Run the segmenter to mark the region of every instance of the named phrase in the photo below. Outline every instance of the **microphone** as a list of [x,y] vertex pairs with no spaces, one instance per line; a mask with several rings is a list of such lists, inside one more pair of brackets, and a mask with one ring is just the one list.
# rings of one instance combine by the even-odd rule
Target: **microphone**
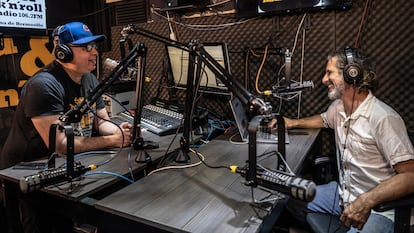
[[[290,195],[290,196],[303,201],[308,202],[312,201],[314,199],[316,192],[316,184],[312,181],[293,176],[285,172],[279,171],[259,170],[256,175],[257,184],[270,189],[286,194]],[[230,170],[235,173],[241,174],[242,177],[246,177],[247,170],[245,168],[241,169],[236,166],[230,166]]]
[[23,193],[27,193],[33,191],[38,190],[43,187],[45,187],[49,185],[67,181],[71,179],[80,176],[88,171],[93,170],[97,167],[94,165],[89,165],[88,167],[80,166],[75,168],[73,177],[68,177],[66,168],[49,169],[47,170],[41,171],[37,174],[24,177],[20,178],[19,186],[20,184],[20,189]]
[[304,90],[310,88],[314,88],[314,84],[313,81],[309,80],[309,81],[298,82],[290,83],[289,85],[285,86],[272,86],[273,90],[268,90],[264,91],[264,95],[270,95],[272,94],[276,96],[280,94],[285,94],[296,93]]
[[[128,67],[126,72],[120,78],[120,79],[125,80],[136,80],[137,72],[138,72],[136,68],[132,67]],[[110,72],[118,66],[119,62],[116,61],[110,58],[106,58],[103,65],[103,70]]]

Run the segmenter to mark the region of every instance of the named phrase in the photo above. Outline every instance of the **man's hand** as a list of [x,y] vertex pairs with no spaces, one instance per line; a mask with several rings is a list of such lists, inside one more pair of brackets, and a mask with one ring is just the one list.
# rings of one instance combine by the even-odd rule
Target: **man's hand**
[[340,215],[340,220],[342,224],[349,228],[350,227],[352,226],[360,230],[362,230],[363,227],[365,223],[366,223],[371,212],[371,207],[367,204],[370,203],[366,200],[364,200],[363,195],[362,195],[345,208],[341,216]]
[[[126,122],[124,122],[120,124],[120,129],[117,129],[114,133],[115,136],[117,136],[117,141],[115,146],[130,146],[132,142],[132,125]],[[123,141],[123,145],[122,143]]]
[[[292,128],[292,121],[294,120],[284,117],[283,118],[285,122],[285,129],[289,129]],[[275,128],[277,125],[277,119],[275,118],[273,119],[268,123],[268,127],[271,128]]]

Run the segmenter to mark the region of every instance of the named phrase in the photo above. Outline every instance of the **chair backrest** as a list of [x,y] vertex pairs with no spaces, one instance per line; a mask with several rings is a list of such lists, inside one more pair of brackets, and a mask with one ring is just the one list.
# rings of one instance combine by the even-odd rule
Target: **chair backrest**
[[[395,209],[394,232],[399,233],[411,233],[410,227],[413,223],[411,219],[413,218],[414,194],[411,194],[407,196],[390,202],[382,203],[374,208],[377,211],[384,211],[392,209]],[[414,144],[414,131],[408,131],[408,135],[412,143]]]

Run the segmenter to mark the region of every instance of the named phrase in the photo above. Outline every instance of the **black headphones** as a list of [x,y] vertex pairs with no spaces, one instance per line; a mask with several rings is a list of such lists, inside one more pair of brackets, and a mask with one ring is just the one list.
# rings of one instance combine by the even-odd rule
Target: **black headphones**
[[60,61],[64,63],[67,63],[72,61],[73,59],[73,53],[71,49],[68,45],[64,44],[60,44],[56,47],[55,52],[55,57]]
[[344,49],[345,54],[347,63],[343,70],[344,81],[355,86],[359,85],[362,79],[362,70],[360,65],[354,62],[354,51],[352,48],[348,47]]

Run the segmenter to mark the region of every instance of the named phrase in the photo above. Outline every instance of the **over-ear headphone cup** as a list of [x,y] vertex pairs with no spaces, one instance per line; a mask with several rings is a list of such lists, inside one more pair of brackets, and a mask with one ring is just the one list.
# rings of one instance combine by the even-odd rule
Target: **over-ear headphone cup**
[[358,65],[354,64],[348,64],[344,69],[344,80],[348,83],[355,85],[359,84],[360,81],[362,76],[361,72],[361,68]]
[[360,84],[363,75],[362,72],[360,65],[354,62],[354,52],[352,48],[347,47],[344,51],[347,63],[343,70],[344,81],[355,86]]
[[64,44],[59,44],[55,50],[55,56],[58,60],[62,62],[67,63],[71,61],[72,61],[73,57],[73,53],[70,47]]

